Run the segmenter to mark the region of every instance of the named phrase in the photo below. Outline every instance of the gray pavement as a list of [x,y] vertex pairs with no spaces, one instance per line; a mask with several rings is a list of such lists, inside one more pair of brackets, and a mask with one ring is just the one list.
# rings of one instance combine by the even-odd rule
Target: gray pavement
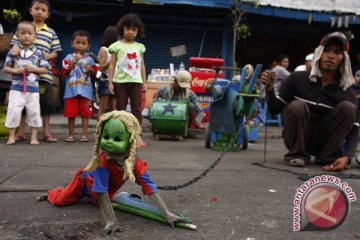
[[[360,239],[360,233],[357,227],[360,221],[359,201],[352,202],[349,216],[341,226],[331,231],[294,232],[292,224],[293,218],[293,203],[296,191],[304,182],[292,173],[255,166],[253,162],[264,162],[264,129],[261,130],[259,141],[250,144],[248,150],[227,153],[218,166],[205,177],[191,186],[175,191],[159,191],[171,211],[180,212],[190,217],[198,227],[197,231],[186,230],[178,228],[172,229],[163,224],[119,211],[115,212],[122,230],[113,237],[102,237],[97,233],[104,225],[99,209],[88,204],[79,204],[58,208],[46,202],[35,202],[36,197],[48,189],[67,184],[77,169],[86,165],[91,157],[96,120],[91,120],[90,127],[92,141],[88,143],[77,142],[65,144],[64,140],[67,134],[65,118],[60,115],[51,118],[52,131],[60,140],[56,143],[42,143],[38,146],[32,146],[24,141],[8,147],[4,140],[0,140],[0,239],[135,239],[139,240],[166,239],[212,239],[216,240],[223,239],[245,240],[284,239]],[[184,142],[160,140],[156,142],[149,131],[149,123],[145,122],[145,132],[143,136],[148,145],[145,149],[139,149],[139,155],[148,162],[151,176],[159,186],[181,184],[197,176],[219,157],[220,153],[204,147],[204,140],[200,134],[194,138],[187,138]],[[277,127],[268,127],[267,142],[267,157],[266,166],[290,170],[300,174],[314,174],[323,173],[320,166],[312,164],[305,168],[294,168],[283,165],[282,157],[285,151],[280,137],[281,129]],[[140,186],[127,182],[121,190],[141,194]],[[344,179],[352,188],[354,192],[360,196],[359,179]],[[358,167],[354,162],[346,174],[360,174]],[[81,135],[80,120],[76,125],[77,140]]]

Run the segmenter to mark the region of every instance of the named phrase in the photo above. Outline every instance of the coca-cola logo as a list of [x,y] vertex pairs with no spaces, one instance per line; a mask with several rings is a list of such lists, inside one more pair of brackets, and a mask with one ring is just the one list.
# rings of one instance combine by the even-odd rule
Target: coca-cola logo
[[195,79],[194,77],[191,83],[192,86],[197,87],[201,87],[205,86],[206,82],[212,78],[204,79],[199,79],[199,77],[195,77]]

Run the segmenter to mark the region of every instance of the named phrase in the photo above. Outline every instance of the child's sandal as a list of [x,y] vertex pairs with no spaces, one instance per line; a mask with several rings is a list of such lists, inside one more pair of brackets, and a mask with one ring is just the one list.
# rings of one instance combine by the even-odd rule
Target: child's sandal
[[74,142],[74,137],[72,136],[68,136],[65,140],[65,142]]
[[79,141],[82,142],[89,142],[89,138],[85,136],[82,136]]

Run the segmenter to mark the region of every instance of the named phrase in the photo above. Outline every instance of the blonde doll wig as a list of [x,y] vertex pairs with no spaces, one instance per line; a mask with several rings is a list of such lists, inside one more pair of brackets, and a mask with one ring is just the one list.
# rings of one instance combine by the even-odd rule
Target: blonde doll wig
[[124,169],[124,173],[123,180],[130,178],[131,181],[135,182],[135,178],[133,172],[133,165],[135,161],[136,157],[136,151],[140,144],[141,136],[140,137],[141,131],[141,127],[136,117],[132,114],[128,112],[124,111],[118,111],[114,110],[116,111],[109,112],[102,115],[99,120],[96,127],[96,134],[95,143],[93,149],[93,155],[91,160],[87,167],[83,170],[91,172],[97,169],[99,165],[99,161],[100,143],[102,133],[105,122],[111,118],[117,119],[123,122],[127,129],[131,135],[129,140],[130,142],[130,152],[129,157],[125,160]]

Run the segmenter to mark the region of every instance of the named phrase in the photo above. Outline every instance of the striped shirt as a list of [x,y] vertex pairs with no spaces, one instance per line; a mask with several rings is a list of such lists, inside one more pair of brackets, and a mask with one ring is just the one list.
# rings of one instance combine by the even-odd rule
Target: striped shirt
[[[42,27],[38,28],[36,28],[36,35],[37,37],[34,43],[35,47],[42,52],[43,51],[49,54],[53,52],[57,52],[62,51],[61,45],[57,35],[53,29],[48,27],[45,23]],[[45,81],[51,83],[52,83],[52,71],[51,66],[48,70],[47,74],[40,75],[40,81]],[[15,34],[11,42],[11,45],[18,45],[19,41]]]
[[[28,49],[24,49],[20,44],[20,52],[19,56],[13,57],[10,51],[7,55],[5,61],[5,65],[15,68],[21,68],[27,65],[33,65],[37,67],[44,67],[46,68],[50,67],[49,62],[44,59],[42,54],[40,50],[39,50],[34,46]],[[28,74],[26,76],[26,86],[28,92],[39,92],[39,84],[38,82],[40,78],[39,76],[33,73]],[[11,90],[23,91],[24,89],[23,74],[13,74],[12,77],[12,81]]]

